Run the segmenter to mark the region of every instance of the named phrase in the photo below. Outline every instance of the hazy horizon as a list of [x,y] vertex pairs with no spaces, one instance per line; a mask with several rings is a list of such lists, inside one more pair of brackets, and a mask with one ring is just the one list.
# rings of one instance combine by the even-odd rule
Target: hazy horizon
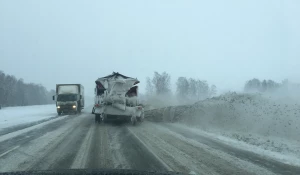
[[144,93],[146,76],[152,77],[154,71],[161,72],[165,71],[171,75],[172,88],[179,76],[204,80],[216,85],[219,91],[230,90],[242,90],[245,81],[253,78],[270,79],[279,82],[286,78],[299,84],[300,72],[300,51],[299,47],[300,43],[299,1],[264,0],[234,1],[181,1],[177,0],[155,1],[69,1],[24,1],[0,0],[0,70],[30,82],[44,85],[48,89],[55,89],[55,84],[64,83],[80,83],[84,85],[87,95],[93,96],[94,81],[99,77],[105,76],[115,71],[131,77],[136,77],[141,81],[140,90]]

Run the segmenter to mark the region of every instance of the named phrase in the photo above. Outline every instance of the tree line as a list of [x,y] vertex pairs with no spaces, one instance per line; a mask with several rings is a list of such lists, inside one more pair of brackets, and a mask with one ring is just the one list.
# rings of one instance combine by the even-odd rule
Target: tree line
[[[170,97],[175,98],[182,103],[189,102],[193,102],[209,98],[216,95],[217,89],[216,85],[209,85],[207,81],[193,78],[179,77],[176,82],[176,91],[173,95],[171,88],[171,76],[165,72],[159,73],[155,71],[153,77],[147,77],[146,82],[146,96],[150,97],[157,96]],[[50,104],[55,102],[52,100],[52,96],[55,95],[55,90],[48,91],[45,87],[39,84],[29,83],[24,83],[24,79],[17,79],[15,76],[6,74],[2,71],[0,71],[0,105],[5,106],[20,106],[35,105]],[[245,83],[244,88],[244,92],[272,92],[279,89],[284,87],[288,84],[288,80],[285,80],[280,83],[278,83],[272,80],[261,80],[254,78]]]
[[[203,80],[196,79],[192,78],[180,77],[177,79],[176,86],[176,90],[175,95],[178,101],[183,102],[192,102],[202,100],[213,96],[216,95],[217,89],[215,85],[209,85],[207,81]],[[146,82],[146,95],[149,97],[154,96],[152,95],[159,96],[164,96],[168,95],[168,96],[172,95],[172,92],[170,87],[171,85],[171,77],[168,73],[164,72],[160,73],[156,72],[154,72],[153,78],[147,77]]]
[[205,80],[194,79],[194,78],[179,77],[177,80],[176,85],[176,91],[177,97],[179,100],[188,101],[197,101],[212,97],[212,96],[216,95],[217,89],[215,85],[213,85],[209,86],[208,82]]
[[244,90],[246,92],[262,92],[260,93],[269,92],[274,92],[274,91],[279,89],[280,88],[286,87],[289,83],[287,79],[283,80],[281,83],[278,83],[272,80],[264,80],[260,81],[259,79],[255,78],[253,78],[245,83]]
[[5,74],[3,71],[0,71],[0,105],[5,106],[17,106],[38,105],[54,103],[52,100],[52,96],[56,94],[54,90],[47,91],[47,89],[43,86],[39,84],[29,83],[24,83],[24,79],[18,79],[14,76]]

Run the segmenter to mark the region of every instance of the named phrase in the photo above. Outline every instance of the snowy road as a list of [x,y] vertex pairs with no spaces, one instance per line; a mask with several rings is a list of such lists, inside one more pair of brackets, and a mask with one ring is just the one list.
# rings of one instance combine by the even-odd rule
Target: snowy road
[[179,128],[170,124],[159,124],[146,122],[134,127],[129,124],[95,124],[93,114],[83,113],[79,115],[62,116],[46,122],[25,128],[21,130],[16,130],[0,136],[0,172],[10,171],[59,169],[82,168],[112,168],[127,169],[169,171],[177,171],[187,173],[194,172],[197,174],[300,174],[300,167],[288,165],[272,160],[250,152],[239,150],[235,148],[198,135],[190,131]]

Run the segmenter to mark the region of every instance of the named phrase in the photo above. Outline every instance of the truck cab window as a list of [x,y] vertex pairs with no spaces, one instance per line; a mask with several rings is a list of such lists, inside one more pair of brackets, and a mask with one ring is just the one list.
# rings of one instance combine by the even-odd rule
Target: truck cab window
[[57,99],[57,101],[76,101],[77,99],[77,95],[59,95]]

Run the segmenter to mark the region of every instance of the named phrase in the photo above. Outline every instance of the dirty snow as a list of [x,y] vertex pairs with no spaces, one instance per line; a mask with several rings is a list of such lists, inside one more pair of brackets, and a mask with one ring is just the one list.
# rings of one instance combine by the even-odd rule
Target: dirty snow
[[274,101],[258,95],[238,94],[229,94],[215,98],[208,99],[187,107],[183,113],[178,116],[175,116],[175,119],[179,120],[183,123],[190,124],[201,128],[205,130],[220,129],[227,131],[236,131],[244,133],[255,133],[260,135],[269,137],[273,136],[287,139],[300,141],[299,133],[300,129],[300,105],[296,103],[292,105]]
[[38,105],[34,106],[14,107],[10,107],[2,108],[0,111],[0,130],[6,128],[12,127],[18,125],[26,124],[43,120],[57,116],[55,104],[50,104],[52,105]]
[[[240,174],[242,173],[233,172],[237,169],[242,169],[248,171],[243,174],[273,174],[272,172],[245,160],[237,158],[225,152],[211,147],[198,141],[185,137],[178,133],[174,130],[170,130],[167,126],[170,125],[174,126],[174,124],[154,124],[150,122],[144,122],[142,127],[131,127],[130,130],[136,134],[139,139],[143,141],[147,145],[148,149],[158,156],[163,161],[168,164],[170,168],[174,171],[184,172],[188,170],[188,172],[194,171],[197,174],[229,174],[224,172],[220,173],[217,171],[220,169],[225,169],[233,174]],[[181,126],[181,124],[175,124]]]
[[269,156],[286,163],[292,163],[300,165],[300,105],[297,101],[287,100],[275,98],[271,96],[264,96],[260,94],[246,94],[228,93],[223,95],[202,101],[200,101],[192,105],[187,105],[170,107],[147,111],[144,117],[151,121],[158,122],[162,121],[179,123],[187,128],[195,128],[199,132],[211,133],[210,137],[213,137],[236,146],[249,150],[256,151],[265,155]]

